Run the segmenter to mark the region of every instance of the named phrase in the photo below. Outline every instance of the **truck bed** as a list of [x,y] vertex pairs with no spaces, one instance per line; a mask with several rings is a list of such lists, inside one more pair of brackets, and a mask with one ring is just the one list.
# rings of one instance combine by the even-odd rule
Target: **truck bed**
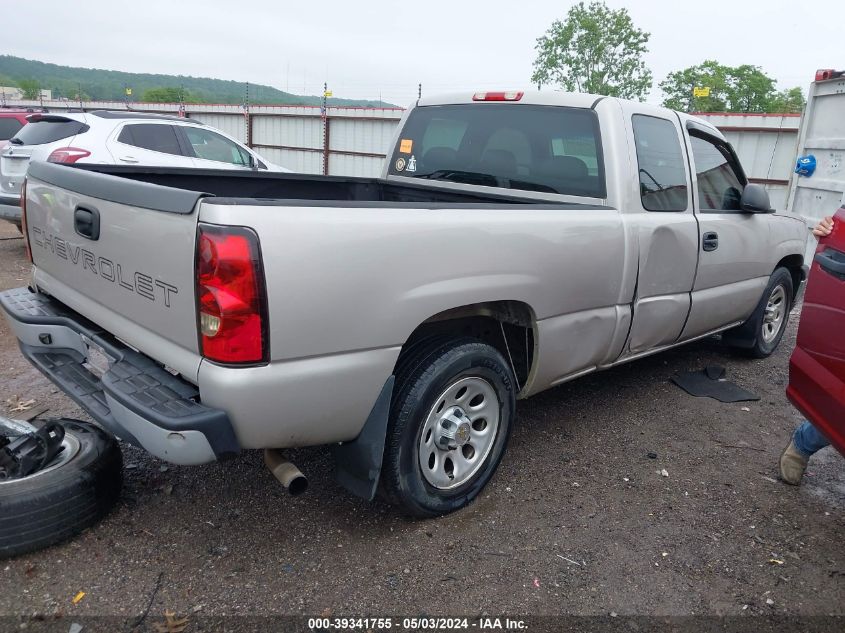
[[171,188],[203,193],[217,197],[216,204],[225,204],[227,198],[238,203],[261,201],[275,205],[290,201],[300,204],[304,201],[313,201],[365,203],[371,207],[375,203],[408,203],[412,206],[418,206],[422,203],[505,205],[531,204],[560,208],[589,208],[595,206],[587,204],[552,202],[538,198],[507,194],[456,190],[433,181],[423,184],[406,184],[379,178],[346,177],[300,174],[285,174],[253,171],[243,172],[228,170],[202,170],[165,167],[116,166],[108,165],[77,165],[73,168]]

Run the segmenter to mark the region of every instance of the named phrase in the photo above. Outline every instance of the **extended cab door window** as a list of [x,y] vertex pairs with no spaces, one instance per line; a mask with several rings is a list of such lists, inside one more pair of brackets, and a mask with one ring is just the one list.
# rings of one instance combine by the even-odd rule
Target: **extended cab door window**
[[593,110],[582,108],[496,103],[419,106],[410,113],[387,166],[389,175],[558,194],[598,198],[606,197],[604,166],[597,115]]
[[740,201],[744,185],[744,177],[728,147],[718,141],[691,135],[690,140],[695,166],[699,200],[699,209],[703,211],[741,211]]
[[685,160],[675,124],[669,120],[651,116],[636,114],[632,119],[638,166],[640,194],[643,206],[647,211],[686,211],[688,204],[688,190],[685,168]]

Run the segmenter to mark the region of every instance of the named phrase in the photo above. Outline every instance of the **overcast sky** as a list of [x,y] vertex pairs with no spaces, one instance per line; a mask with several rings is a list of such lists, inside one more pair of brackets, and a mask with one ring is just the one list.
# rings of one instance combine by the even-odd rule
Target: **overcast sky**
[[[4,12],[1,53],[65,65],[139,72],[193,75],[267,84],[296,93],[318,94],[326,80],[336,97],[379,98],[405,106],[415,98],[419,82],[427,94],[446,91],[520,87],[530,84],[535,42],[555,19],[562,19],[573,2],[537,0],[493,0],[345,1],[333,0],[290,2],[267,0],[44,0],[11,3],[14,9]],[[804,3],[791,0],[711,0],[704,2],[653,0],[608,0],[612,8],[626,7],[637,26],[651,33],[647,60],[656,81],[649,101],[659,102],[661,94],[656,85],[670,72],[713,58],[727,65],[754,64],[778,80],[780,88],[799,86],[805,91],[817,67],[845,67],[845,1],[819,0]]]

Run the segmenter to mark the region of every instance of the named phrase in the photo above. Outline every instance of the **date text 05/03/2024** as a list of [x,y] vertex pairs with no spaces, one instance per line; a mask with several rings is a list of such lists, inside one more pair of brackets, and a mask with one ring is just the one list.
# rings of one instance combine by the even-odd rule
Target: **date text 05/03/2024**
[[524,620],[510,618],[484,617],[472,619],[468,618],[431,617],[379,618],[309,618],[307,624],[310,630],[318,631],[339,630],[389,630],[393,629],[415,631],[478,630],[482,631],[505,630],[525,630],[529,627]]

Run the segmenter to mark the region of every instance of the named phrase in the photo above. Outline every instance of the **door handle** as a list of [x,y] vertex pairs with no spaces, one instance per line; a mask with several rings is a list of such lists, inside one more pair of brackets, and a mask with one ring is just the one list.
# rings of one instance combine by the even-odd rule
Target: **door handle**
[[845,279],[845,253],[832,249],[827,249],[822,252],[815,255],[815,261],[819,263],[821,269],[841,279]]
[[77,206],[74,212],[74,226],[76,233],[90,240],[98,240],[100,231],[100,217],[99,213],[96,209]]
[[131,163],[137,163],[140,161],[136,158],[131,156],[122,156],[118,159],[124,162]]
[[718,234],[714,232],[707,232],[703,234],[702,247],[704,251],[715,251],[718,247]]

